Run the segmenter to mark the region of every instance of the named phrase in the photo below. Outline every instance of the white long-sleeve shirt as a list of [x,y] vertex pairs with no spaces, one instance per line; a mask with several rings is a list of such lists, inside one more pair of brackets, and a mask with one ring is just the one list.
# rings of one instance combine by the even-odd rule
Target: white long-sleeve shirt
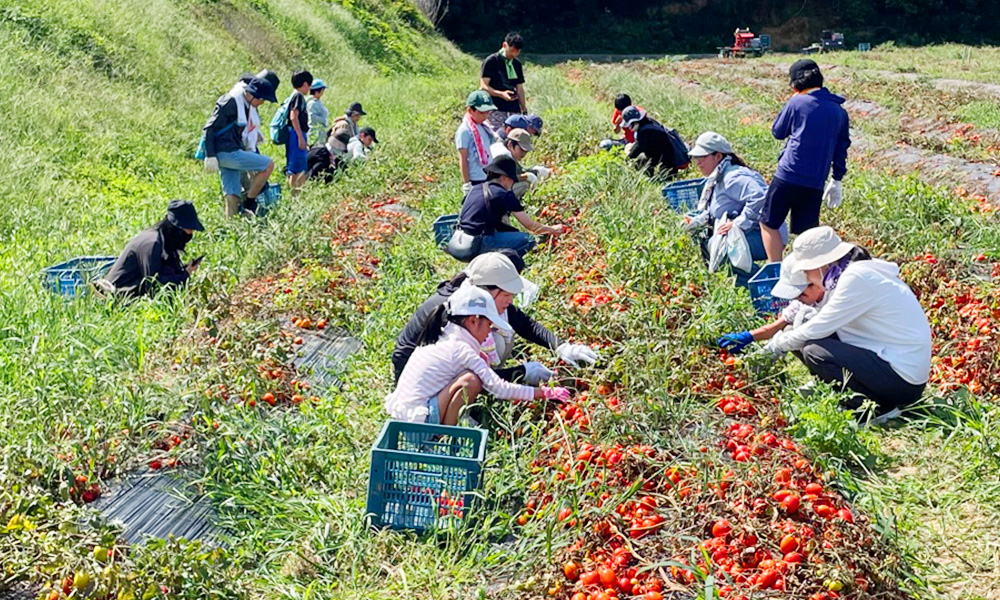
[[354,136],[349,141],[344,159],[349,163],[357,162],[362,163],[367,159],[367,150],[358,136]]
[[503,380],[493,371],[480,353],[480,344],[468,330],[453,323],[448,322],[438,342],[432,345],[418,347],[407,362],[395,390],[385,398],[385,408],[392,418],[410,422],[424,422],[429,412],[427,405],[428,398],[435,396],[466,370],[472,371],[482,382],[484,388],[498,398],[522,400],[532,400],[535,391],[533,387],[515,384]]
[[925,313],[909,287],[899,279],[899,269],[896,264],[880,260],[854,261],[845,269],[833,291],[816,316],[804,324],[774,337],[767,346],[777,352],[786,352],[801,349],[808,341],[823,339],[835,333],[842,342],[872,351],[888,363],[901,378],[914,385],[920,385],[928,382],[931,363],[931,331]]

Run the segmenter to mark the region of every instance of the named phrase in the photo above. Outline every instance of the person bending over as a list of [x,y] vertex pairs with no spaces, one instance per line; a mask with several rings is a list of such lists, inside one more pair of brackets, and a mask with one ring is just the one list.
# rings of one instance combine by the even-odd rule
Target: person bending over
[[547,399],[563,402],[570,400],[569,390],[561,387],[533,387],[507,382],[494,372],[480,353],[480,346],[494,328],[510,332],[511,326],[498,315],[493,298],[485,291],[470,284],[461,288],[450,297],[446,305],[440,306],[428,323],[422,345],[415,351],[403,370],[396,388],[385,398],[385,408],[393,419],[434,424],[457,425],[461,410],[475,400],[482,390],[486,390],[498,398],[519,401]]
[[168,205],[166,217],[154,226],[138,234],[129,241],[105,277],[96,283],[97,289],[104,292],[131,297],[137,297],[153,293],[157,288],[183,285],[198,268],[197,260],[186,265],[181,262],[180,255],[193,236],[193,232],[205,230],[191,201],[173,200]]
[[530,361],[512,368],[501,368],[513,352],[514,335],[534,344],[555,351],[559,358],[576,367],[581,363],[593,364],[598,358],[596,353],[587,345],[565,342],[513,303],[515,296],[533,285],[523,279],[520,274],[524,267],[524,261],[512,250],[480,254],[460,273],[449,281],[441,282],[433,295],[423,302],[398,335],[392,355],[394,374],[397,383],[407,362],[418,345],[420,337],[431,315],[465,284],[469,283],[483,289],[493,297],[498,313],[512,326],[512,335],[495,331],[480,349],[489,359],[490,364],[503,379],[535,385],[550,378],[553,374],[540,363]]
[[[516,161],[510,156],[501,156],[492,161],[485,170],[490,180],[473,187],[465,197],[459,217],[459,225],[449,241],[446,251],[457,260],[468,261],[482,253],[506,248],[510,248],[522,256],[536,245],[535,235],[560,235],[567,230],[562,224],[551,226],[540,224],[527,215],[524,208],[511,189],[518,178]],[[507,224],[504,219],[512,215],[528,232],[522,232]]]

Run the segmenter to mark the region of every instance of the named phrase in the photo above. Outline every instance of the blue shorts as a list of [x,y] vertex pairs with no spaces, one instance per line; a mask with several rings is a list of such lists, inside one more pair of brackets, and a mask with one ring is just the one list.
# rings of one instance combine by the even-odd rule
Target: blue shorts
[[243,150],[228,152],[219,152],[216,157],[219,163],[223,195],[239,196],[242,190],[241,173],[246,172],[263,172],[271,166],[272,160],[267,156]]
[[305,172],[307,169],[307,155],[308,151],[300,149],[298,142],[299,137],[293,128],[289,127],[288,143],[286,145],[286,174],[293,175]]
[[437,395],[433,395],[428,398],[427,404],[429,412],[425,421],[428,424],[441,424],[441,418],[439,405]]

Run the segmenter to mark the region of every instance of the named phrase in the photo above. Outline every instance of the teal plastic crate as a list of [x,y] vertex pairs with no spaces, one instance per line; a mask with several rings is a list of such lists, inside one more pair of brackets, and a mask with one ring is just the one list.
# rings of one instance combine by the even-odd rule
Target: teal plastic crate
[[749,279],[748,284],[753,306],[757,312],[767,314],[777,313],[789,304],[788,300],[773,298],[770,293],[780,277],[780,263],[776,262],[767,264]]
[[367,501],[367,512],[373,526],[415,530],[421,532],[435,527],[450,519],[465,520],[476,498],[475,492],[481,487],[488,435],[487,430],[391,420],[386,422],[371,451],[371,465]]
[[662,194],[672,209],[681,213],[686,213],[696,208],[707,178],[698,178],[669,183],[662,190]]
[[447,245],[458,226],[459,222],[459,214],[450,214],[438,217],[433,223],[433,232],[436,246],[443,247]]
[[56,294],[71,297],[81,294],[89,283],[106,275],[118,257],[112,256],[85,256],[75,258],[44,269],[42,273],[44,285]]
[[264,216],[280,202],[282,195],[281,185],[276,183],[267,183],[257,198],[258,206],[257,212],[258,216]]

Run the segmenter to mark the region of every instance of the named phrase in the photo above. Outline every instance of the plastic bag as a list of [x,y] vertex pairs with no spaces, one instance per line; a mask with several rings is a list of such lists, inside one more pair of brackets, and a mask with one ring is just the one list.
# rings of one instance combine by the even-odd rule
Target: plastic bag
[[718,231],[721,225],[729,221],[727,216],[723,216],[720,220],[716,221],[714,232],[708,243],[709,260],[708,265],[709,272],[715,272],[719,267],[728,254],[728,245],[726,239],[726,234],[720,234]]
[[517,305],[520,309],[525,310],[529,308],[539,296],[540,290],[538,286],[529,280],[524,280],[524,287],[520,293],[516,297]]
[[734,224],[726,236],[727,253],[731,263],[735,269],[745,272],[750,272],[753,267],[753,261],[750,249],[744,233],[738,225]]

